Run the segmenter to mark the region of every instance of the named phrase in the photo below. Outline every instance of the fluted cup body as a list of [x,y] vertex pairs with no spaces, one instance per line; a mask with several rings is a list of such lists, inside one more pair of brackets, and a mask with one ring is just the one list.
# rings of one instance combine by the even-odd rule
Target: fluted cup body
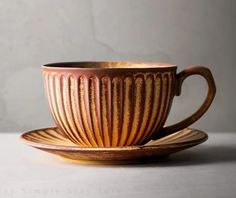
[[148,141],[157,134],[159,129],[163,126],[166,120],[175,94],[176,66],[172,65],[149,63],[119,62],[76,62],[74,63],[56,63],[43,66],[43,71],[46,93],[52,115],[57,125],[61,129],[61,133],[79,146],[94,147],[112,147],[142,144]]

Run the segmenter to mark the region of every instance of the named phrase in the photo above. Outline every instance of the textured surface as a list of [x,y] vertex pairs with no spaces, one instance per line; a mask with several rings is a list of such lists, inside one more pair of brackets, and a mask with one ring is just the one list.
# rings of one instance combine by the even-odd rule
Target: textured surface
[[[235,63],[236,41],[235,37],[236,33],[235,12],[236,0],[147,0],[101,0],[97,1],[93,0],[36,0],[32,1],[26,0],[0,0],[0,55],[1,59],[0,66],[0,130],[5,131],[21,131],[53,125],[44,94],[40,65],[50,62],[111,59],[122,60],[148,60],[174,63],[180,66],[179,71],[191,64],[196,64],[209,66],[215,78],[218,90],[216,98],[206,115],[192,127],[213,131],[228,130],[234,131],[236,127],[235,122],[236,113],[235,98],[236,70]],[[171,114],[168,123],[174,123],[182,119],[198,108],[206,92],[204,83],[197,78],[185,81],[183,89],[182,96],[175,98]]]
[[118,198],[122,197],[127,198],[141,198],[145,197],[152,198],[181,198],[186,197],[197,198],[201,197],[214,198],[236,198],[236,192],[235,186],[236,180],[236,144],[235,146],[236,133],[228,133],[224,131],[220,133],[209,133],[209,140],[203,144],[181,152],[172,155],[168,158],[152,164],[108,166],[96,165],[87,165],[66,163],[53,155],[39,150],[30,148],[19,141],[19,133],[0,133],[0,154],[1,158],[0,173],[0,197],[7,198],[43,198],[65,198],[63,197],[74,198],[78,197],[87,198]]
[[154,160],[158,160],[161,156],[165,156],[191,147],[199,144],[207,140],[207,135],[203,132],[193,129],[187,128],[183,130],[167,136],[157,140],[153,140],[143,145],[135,146],[118,147],[106,148],[99,148],[79,147],[67,139],[62,136],[57,128],[47,128],[45,129],[41,129],[25,133],[21,136],[21,140],[25,143],[36,148],[67,158],[75,160],[96,160],[109,162],[110,160],[112,164],[115,160],[126,161],[138,160],[140,161],[149,159]]
[[175,68],[166,69],[160,68],[145,71],[145,69],[136,70],[120,69],[116,71],[106,70],[92,70],[86,71],[78,68],[56,69],[48,67],[44,68],[45,86],[51,110],[54,118],[60,127],[71,140],[79,145],[84,145],[96,147],[134,145],[140,143],[146,142],[165,122],[171,106],[173,97],[175,93]]

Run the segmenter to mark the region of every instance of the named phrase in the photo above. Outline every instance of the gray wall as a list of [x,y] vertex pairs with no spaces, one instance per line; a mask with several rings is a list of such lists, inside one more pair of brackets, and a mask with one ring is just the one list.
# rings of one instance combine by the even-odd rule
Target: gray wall
[[[168,62],[178,64],[180,70],[192,64],[198,64],[208,66],[212,71],[216,81],[218,91],[215,101],[204,117],[192,126],[209,131],[236,130],[235,88],[236,84],[235,75],[236,49],[236,0],[230,0],[96,0],[36,0],[32,1],[26,0],[0,0],[0,7],[0,131],[21,131],[54,125],[45,99],[40,66],[45,63],[62,61],[101,60],[131,60]],[[185,117],[198,108],[206,93],[206,83],[199,77],[193,77],[185,82],[181,97],[176,97],[168,123],[173,123]]]

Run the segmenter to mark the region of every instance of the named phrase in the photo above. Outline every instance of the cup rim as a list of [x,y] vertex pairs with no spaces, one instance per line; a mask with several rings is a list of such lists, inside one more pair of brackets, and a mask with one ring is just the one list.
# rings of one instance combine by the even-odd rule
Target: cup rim
[[114,69],[145,69],[164,68],[176,68],[177,66],[178,65],[168,63],[154,62],[145,62],[127,61],[77,61],[73,62],[58,62],[46,64],[43,65],[42,68],[55,69],[69,69],[94,70]]

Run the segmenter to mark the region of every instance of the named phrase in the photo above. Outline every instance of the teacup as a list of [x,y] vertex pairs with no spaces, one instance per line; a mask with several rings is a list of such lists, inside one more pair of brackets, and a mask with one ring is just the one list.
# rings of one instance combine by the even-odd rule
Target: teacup
[[[63,135],[79,146],[94,147],[113,147],[143,144],[159,135],[160,133],[169,134],[185,128],[192,124],[202,116],[208,109],[215,95],[216,89],[213,77],[209,69],[202,66],[191,66],[176,75],[177,66],[172,64],[160,63],[126,62],[69,62],[65,63],[55,63],[44,65],[43,70],[45,86],[51,112],[56,123]],[[178,123],[171,126],[164,127],[168,115],[171,108],[172,101],[175,95],[180,95],[182,83],[187,77],[195,74],[203,76],[206,80],[209,88],[207,96],[201,107],[191,116]]]

